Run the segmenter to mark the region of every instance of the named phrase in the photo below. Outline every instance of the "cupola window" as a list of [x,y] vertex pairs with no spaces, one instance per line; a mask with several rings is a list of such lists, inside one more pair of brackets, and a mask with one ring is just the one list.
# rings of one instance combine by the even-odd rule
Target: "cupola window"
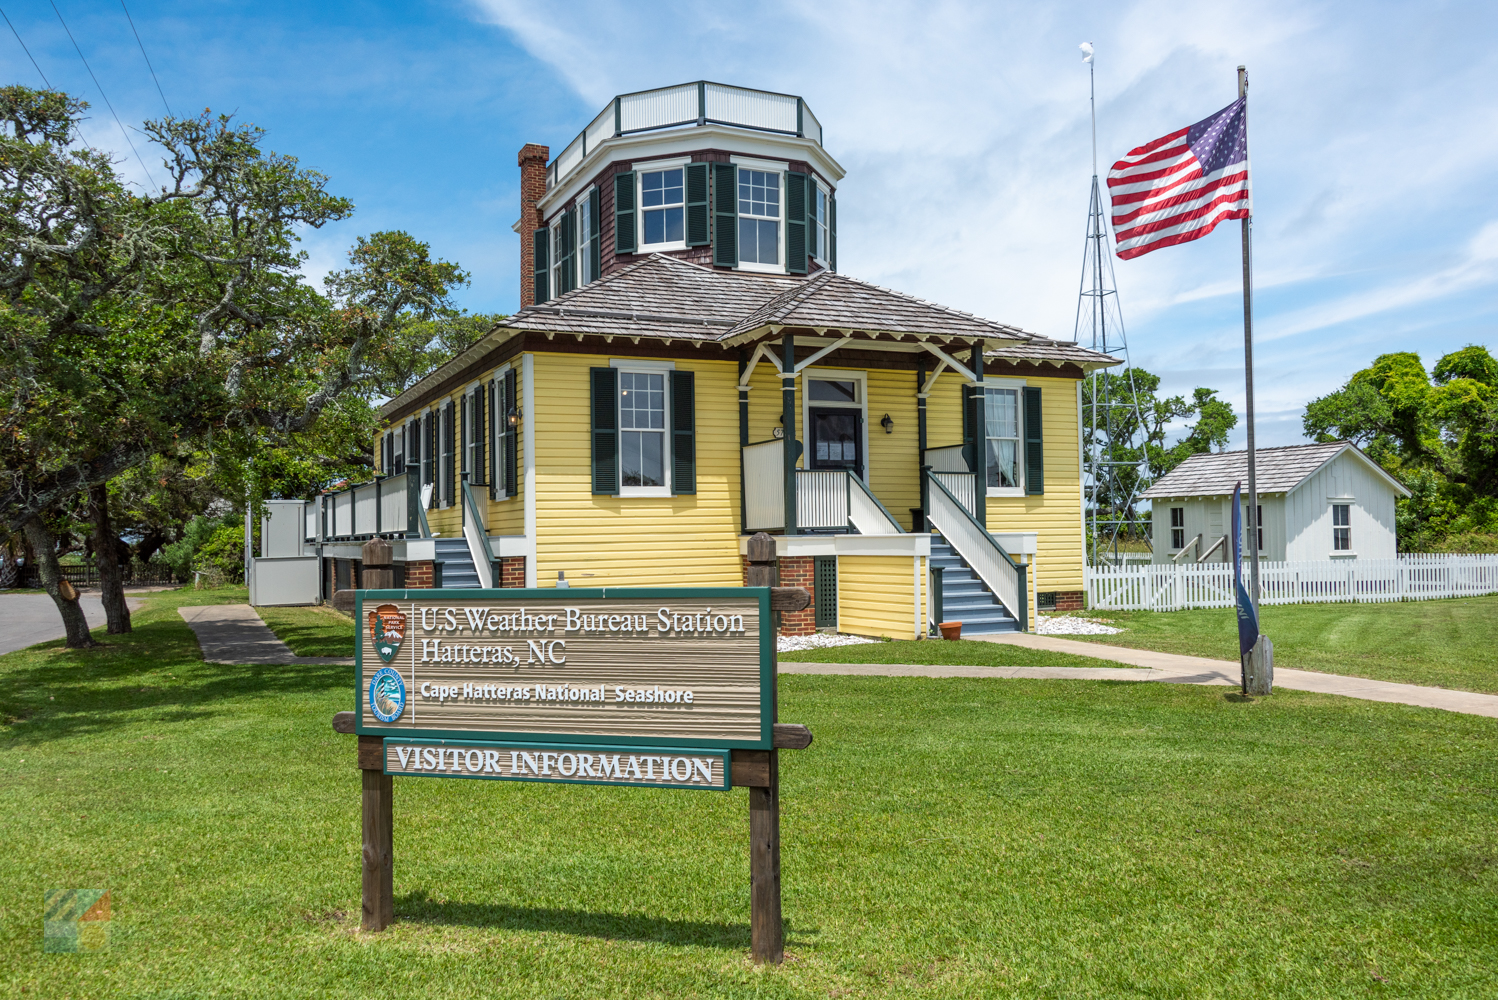
[[780,264],[779,239],[781,205],[779,173],[740,167],[738,171],[739,201],[739,258],[741,263]]
[[666,170],[641,173],[641,205],[643,212],[643,245],[678,244],[684,241],[684,170],[680,167]]

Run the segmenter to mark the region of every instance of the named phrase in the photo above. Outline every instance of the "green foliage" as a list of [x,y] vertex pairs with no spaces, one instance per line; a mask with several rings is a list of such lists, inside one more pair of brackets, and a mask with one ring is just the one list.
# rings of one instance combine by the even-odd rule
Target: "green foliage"
[[217,517],[199,515],[187,523],[180,539],[163,547],[160,558],[170,566],[179,580],[190,581],[194,571],[212,571],[231,581],[242,581],[244,552],[244,515],[231,512]]
[[1498,533],[1498,363],[1484,346],[1471,345],[1441,357],[1429,376],[1416,353],[1404,352],[1381,355],[1370,368],[1355,373],[1344,387],[1307,404],[1303,420],[1306,435],[1320,441],[1351,440],[1411,489],[1413,496],[1399,501],[1397,516],[1398,543],[1403,551],[1449,551],[1453,539],[1468,538],[1479,551],[1492,546],[1481,536]]

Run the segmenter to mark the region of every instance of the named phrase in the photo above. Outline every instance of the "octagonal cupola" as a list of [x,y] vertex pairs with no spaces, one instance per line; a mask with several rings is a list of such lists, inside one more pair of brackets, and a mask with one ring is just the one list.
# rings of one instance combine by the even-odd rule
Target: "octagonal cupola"
[[548,301],[654,252],[716,268],[793,275],[836,269],[836,189],[845,171],[824,149],[822,125],[801,97],[701,81],[617,96],[553,159],[547,146],[528,144],[520,152],[522,213],[514,228],[522,237],[521,306]]

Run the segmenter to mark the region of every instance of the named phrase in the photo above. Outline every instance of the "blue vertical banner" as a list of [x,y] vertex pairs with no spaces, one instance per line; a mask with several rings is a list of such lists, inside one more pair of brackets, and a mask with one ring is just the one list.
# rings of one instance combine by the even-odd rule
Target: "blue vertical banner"
[[1240,657],[1248,655],[1258,639],[1259,629],[1256,611],[1242,580],[1242,510],[1240,481],[1235,486],[1232,509],[1232,535],[1234,578],[1238,626],[1240,642]]

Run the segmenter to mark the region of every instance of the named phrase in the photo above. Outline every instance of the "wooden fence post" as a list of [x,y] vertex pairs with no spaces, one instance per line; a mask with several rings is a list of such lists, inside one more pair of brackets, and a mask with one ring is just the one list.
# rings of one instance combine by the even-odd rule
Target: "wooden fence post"
[[[749,787],[750,824],[751,954],[754,961],[780,964],[784,957],[784,938],[781,903],[779,806],[778,793],[778,751],[772,748],[769,753],[769,778],[767,787]],[[771,536],[762,531],[751,538],[747,545],[748,565],[746,584],[752,587],[773,587],[777,545]],[[778,686],[778,656],[772,646],[772,685]],[[778,722],[778,694],[771,698],[771,723]]]

